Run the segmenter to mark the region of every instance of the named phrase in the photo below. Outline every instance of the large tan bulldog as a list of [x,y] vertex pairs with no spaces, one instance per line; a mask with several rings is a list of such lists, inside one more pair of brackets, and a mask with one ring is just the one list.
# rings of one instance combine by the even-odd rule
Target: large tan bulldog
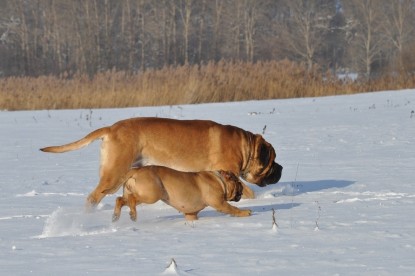
[[[91,192],[87,199],[87,204],[93,206],[99,203],[105,195],[115,193],[125,180],[126,173],[133,167],[141,167],[147,165],[157,165],[169,167],[177,170],[190,172],[222,170],[231,172],[249,182],[262,186],[279,182],[281,175],[282,167],[274,161],[276,154],[272,146],[259,135],[246,131],[234,126],[219,124],[211,121],[197,120],[179,120],[159,118],[133,118],[120,121],[111,126],[98,129],[79,140],[65,145],[42,148],[44,152],[58,153],[75,150],[86,146],[98,138],[102,139],[101,152],[100,180],[95,190]],[[254,198],[254,192],[244,184],[244,198]]]
[[197,214],[203,209],[208,206],[214,207],[217,211],[235,216],[243,217],[251,215],[251,210],[242,210],[229,204],[227,201],[239,201],[241,197],[243,186],[239,179],[232,172],[218,171],[204,171],[195,173],[187,172],[180,172],[166,167],[156,166],[147,166],[137,169],[133,169],[127,174],[122,197],[117,197],[113,216],[113,221],[117,221],[120,217],[121,208],[125,205],[128,205],[130,209],[130,218],[135,222],[137,218],[136,206],[141,203],[151,204],[160,200],[175,208],[185,216],[186,220],[198,220]]

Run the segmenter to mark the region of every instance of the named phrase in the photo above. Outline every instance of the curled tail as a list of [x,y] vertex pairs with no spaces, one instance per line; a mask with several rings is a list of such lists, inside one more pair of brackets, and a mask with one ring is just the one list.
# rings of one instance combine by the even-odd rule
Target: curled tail
[[101,138],[105,137],[109,132],[109,127],[105,127],[96,130],[90,133],[83,138],[77,141],[63,145],[59,146],[52,146],[39,149],[44,152],[59,153],[61,153],[78,149],[82,148],[88,145],[95,140]]

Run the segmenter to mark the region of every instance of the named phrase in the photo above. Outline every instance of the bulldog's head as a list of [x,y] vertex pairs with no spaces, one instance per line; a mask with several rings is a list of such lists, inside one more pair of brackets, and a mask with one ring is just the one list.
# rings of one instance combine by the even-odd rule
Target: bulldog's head
[[225,196],[227,201],[233,201],[237,202],[241,199],[243,191],[243,186],[241,182],[237,176],[233,173],[229,171],[225,171],[222,170],[218,171],[226,186],[226,192]]
[[275,151],[271,144],[264,140],[262,136],[257,134],[254,138],[253,146],[251,150],[251,156],[246,169],[244,171],[241,176],[242,178],[251,183],[256,184],[261,187],[271,184],[275,184],[280,180],[282,172],[283,167],[274,161],[276,156]]

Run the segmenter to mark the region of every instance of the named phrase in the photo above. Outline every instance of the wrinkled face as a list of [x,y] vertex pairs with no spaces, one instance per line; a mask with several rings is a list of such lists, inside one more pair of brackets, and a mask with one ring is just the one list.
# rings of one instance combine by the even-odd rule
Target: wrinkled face
[[237,176],[231,172],[227,171],[219,171],[220,175],[221,174],[227,188],[227,196],[226,200],[229,201],[233,201],[237,202],[241,199],[243,191],[243,186],[241,182]]
[[283,167],[274,161],[276,156],[274,148],[259,135],[256,135],[255,140],[255,145],[250,162],[246,171],[242,176],[242,178],[251,183],[256,184],[261,187],[271,184],[275,184],[280,180],[282,172]]

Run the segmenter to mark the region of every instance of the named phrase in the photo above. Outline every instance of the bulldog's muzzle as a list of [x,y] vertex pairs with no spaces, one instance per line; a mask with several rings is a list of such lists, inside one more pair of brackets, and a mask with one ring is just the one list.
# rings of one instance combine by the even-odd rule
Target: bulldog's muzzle
[[242,188],[241,190],[236,192],[235,197],[230,201],[239,202],[242,196]]
[[280,180],[282,173],[282,171],[283,167],[277,163],[275,162],[274,162],[268,174],[262,181],[259,185],[261,187],[263,187],[270,184],[274,184],[278,182]]

